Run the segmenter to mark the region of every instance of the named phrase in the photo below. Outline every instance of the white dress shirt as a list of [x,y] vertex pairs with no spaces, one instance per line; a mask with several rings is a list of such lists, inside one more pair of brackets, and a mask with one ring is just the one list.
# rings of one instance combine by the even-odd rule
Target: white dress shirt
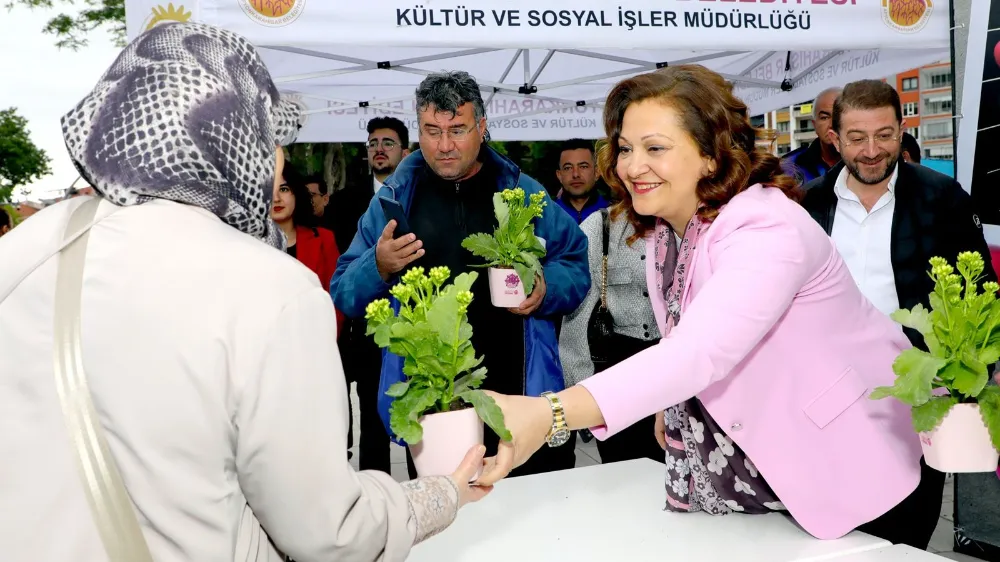
[[376,193],[383,187],[383,183],[377,179],[377,177],[373,175],[373,183],[374,193]]
[[896,290],[890,251],[891,233],[895,204],[894,189],[898,174],[898,164],[889,179],[887,191],[868,212],[857,197],[847,186],[848,170],[844,166],[837,179],[834,189],[838,199],[831,236],[838,250],[862,293],[884,314],[888,315],[900,308]]

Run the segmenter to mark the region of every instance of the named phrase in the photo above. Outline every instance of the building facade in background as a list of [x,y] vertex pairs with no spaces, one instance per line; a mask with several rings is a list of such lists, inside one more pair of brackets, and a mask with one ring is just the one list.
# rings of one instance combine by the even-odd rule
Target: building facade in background
[[[884,80],[895,86],[900,95],[906,131],[916,138],[921,148],[923,158],[939,160],[954,160],[954,144],[953,93],[952,89],[953,75],[950,61],[914,69],[888,77]],[[751,120],[755,126],[771,131],[768,138],[759,140],[760,145],[767,148],[777,155],[782,156],[814,140],[816,135],[813,125],[813,104],[811,100],[790,107],[756,116]]]

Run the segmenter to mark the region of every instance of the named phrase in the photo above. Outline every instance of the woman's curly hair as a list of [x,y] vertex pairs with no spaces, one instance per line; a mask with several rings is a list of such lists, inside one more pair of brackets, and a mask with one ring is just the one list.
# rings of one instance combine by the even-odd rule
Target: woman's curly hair
[[619,200],[611,212],[616,217],[624,213],[637,232],[628,242],[641,238],[654,226],[656,218],[636,214],[629,192],[615,170],[620,151],[619,140],[625,110],[632,104],[649,100],[656,100],[678,112],[681,126],[691,137],[702,153],[716,162],[716,172],[698,182],[697,196],[704,205],[699,212],[703,220],[714,220],[721,208],[740,192],[757,183],[780,189],[791,199],[800,200],[802,193],[795,180],[783,172],[779,159],[756,146],[757,130],[750,124],[747,105],[733,94],[733,86],[718,74],[700,65],[679,65],[631,77],[617,84],[608,95],[603,114],[603,119],[607,140],[599,147],[597,156],[599,173]]

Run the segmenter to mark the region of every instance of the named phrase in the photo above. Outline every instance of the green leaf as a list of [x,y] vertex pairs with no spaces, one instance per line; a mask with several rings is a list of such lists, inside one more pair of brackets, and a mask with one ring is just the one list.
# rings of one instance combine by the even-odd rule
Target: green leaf
[[496,192],[493,197],[493,204],[495,213],[498,223],[498,229],[502,230],[507,228],[509,219],[510,209],[507,204],[503,202],[501,192]]
[[391,397],[396,398],[402,397],[407,391],[409,387],[410,383],[409,381],[401,381],[391,385],[385,394]]
[[892,395],[903,402],[912,406],[918,406],[927,402],[932,395],[932,383],[938,373],[948,362],[944,359],[938,358],[916,348],[910,348],[900,353],[893,364],[893,370],[896,374],[897,378],[893,386]]
[[869,399],[878,400],[886,398],[895,396],[895,388],[891,386],[882,386],[880,387],[876,387],[869,396]]
[[518,263],[514,263],[512,267],[516,271],[522,282],[526,296],[530,295],[534,288],[535,280],[534,273],[530,267],[524,264]]
[[455,395],[460,395],[472,389],[479,388],[485,379],[487,371],[487,367],[482,367],[472,372],[465,375],[456,380],[454,387],[454,391]]
[[955,376],[952,388],[955,390],[968,397],[975,398],[983,389],[989,380],[989,375],[987,367],[984,363],[980,361],[970,352],[966,351],[962,356],[960,362],[963,368]]
[[958,403],[958,399],[951,396],[935,396],[922,405],[918,406],[912,408],[912,417],[913,427],[916,432],[926,432],[935,430],[947,414],[951,407]]
[[475,351],[471,344],[467,344],[459,351],[459,365],[456,370],[457,373],[462,373],[467,372],[479,366],[483,362],[484,358],[483,356],[476,358]]
[[978,360],[985,364],[989,365],[1000,361],[1000,345],[991,345],[979,352]]
[[435,388],[411,388],[401,397],[396,399],[390,407],[390,427],[395,435],[410,445],[419,443],[422,439],[422,428],[418,422],[419,418],[429,411],[435,404],[441,395],[440,391]]
[[468,236],[461,243],[462,247],[470,251],[476,256],[491,262],[502,259],[501,247],[493,237],[485,233],[476,233]]
[[454,279],[452,285],[457,292],[467,291],[471,291],[475,281],[478,277],[479,274],[475,272],[466,272],[468,273],[463,273]]
[[979,396],[978,401],[981,416],[989,432],[993,446],[1000,451],[1000,387],[991,385],[984,389]]
[[458,338],[460,321],[459,306],[456,296],[457,292],[455,286],[450,286],[435,299],[427,313],[427,321],[431,328],[442,342],[452,345]]
[[531,253],[527,251],[522,251],[520,255],[520,259],[524,264],[529,266],[536,275],[541,275],[543,272],[543,267],[539,259]]
[[457,396],[475,408],[478,416],[503,440],[508,442],[512,440],[512,436],[504,424],[504,418],[502,410],[491,397],[479,389],[464,391],[463,393]]
[[390,346],[391,336],[391,330],[393,325],[387,324],[381,324],[374,330],[374,341],[380,348],[384,348]]
[[922,304],[918,304],[910,310],[900,309],[894,312],[890,315],[893,320],[906,327],[916,330],[925,336],[933,333],[933,324],[931,318],[931,313]]

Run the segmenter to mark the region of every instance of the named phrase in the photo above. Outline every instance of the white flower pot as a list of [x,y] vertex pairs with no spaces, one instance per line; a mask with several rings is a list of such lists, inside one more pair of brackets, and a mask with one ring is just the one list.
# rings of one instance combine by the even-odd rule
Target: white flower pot
[[957,404],[951,408],[939,426],[933,431],[919,434],[926,464],[940,472],[952,473],[996,472],[1000,459],[1000,453],[993,446],[987,428],[981,417],[978,404]]
[[[437,476],[453,474],[472,447],[483,444],[484,427],[474,408],[470,407],[462,410],[431,414],[422,417],[419,421],[423,429],[423,438],[418,444],[409,446],[416,470],[419,476]],[[478,470],[474,478],[480,475]]]
[[490,289],[491,302],[495,307],[508,308],[515,308],[520,306],[526,298],[523,284],[514,269],[506,268],[489,268],[488,272]]

